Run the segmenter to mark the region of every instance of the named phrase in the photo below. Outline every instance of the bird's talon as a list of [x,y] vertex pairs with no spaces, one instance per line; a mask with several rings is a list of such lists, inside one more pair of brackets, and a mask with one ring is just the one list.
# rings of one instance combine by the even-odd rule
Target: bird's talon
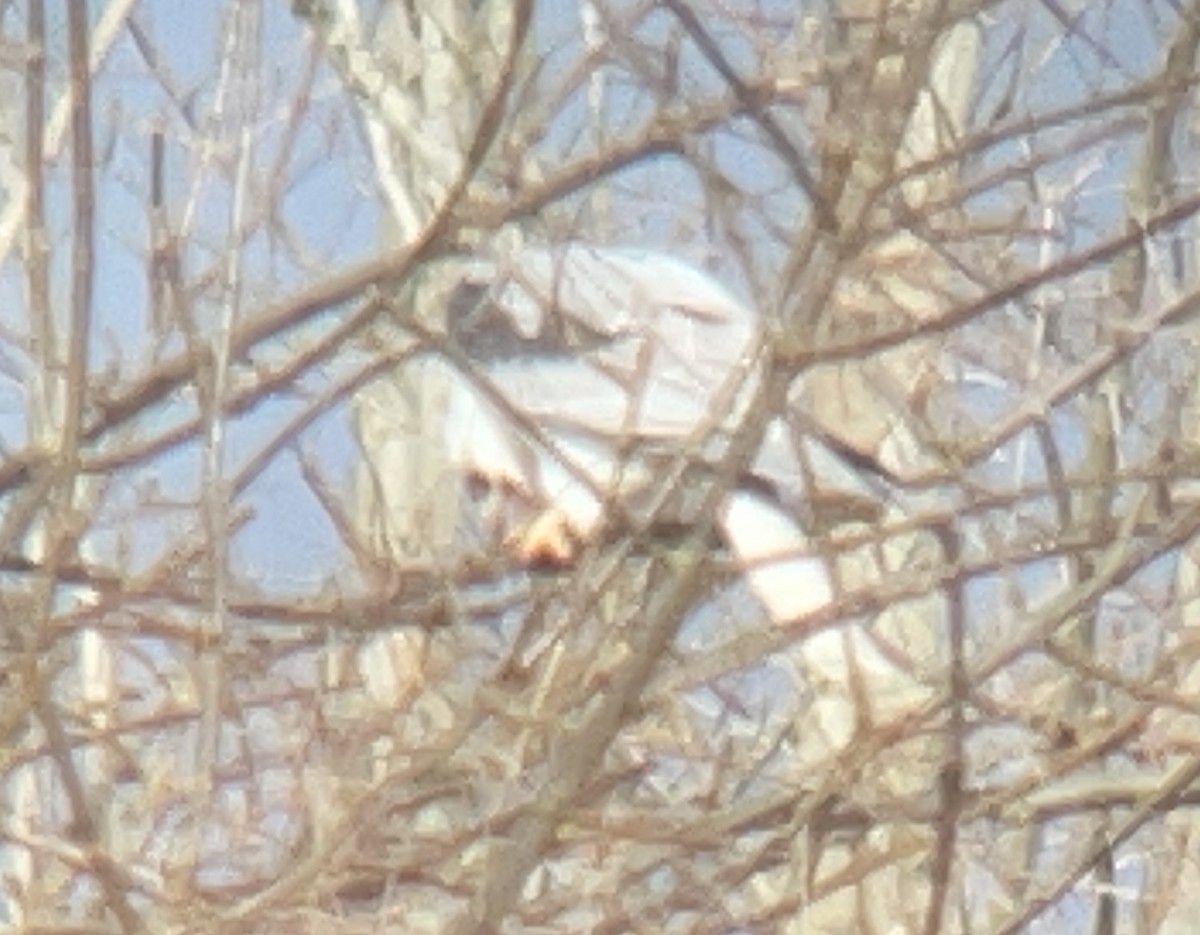
[[505,543],[522,566],[534,568],[561,568],[571,565],[577,556],[578,540],[565,513],[555,509],[548,509],[540,514],[528,524],[508,537]]

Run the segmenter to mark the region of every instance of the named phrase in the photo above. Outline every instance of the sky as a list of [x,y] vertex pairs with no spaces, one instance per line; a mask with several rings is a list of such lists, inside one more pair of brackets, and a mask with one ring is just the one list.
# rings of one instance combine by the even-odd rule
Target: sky
[[[142,47],[124,34],[111,46],[97,84],[96,122],[104,159],[98,219],[99,250],[93,368],[131,374],[180,345],[154,346],[145,267],[148,133],[151,126],[167,126],[167,199],[174,222],[187,227],[186,262],[192,275],[220,273],[233,210],[228,182],[240,118],[214,84],[213,62],[232,60],[223,46],[233,8],[159,0],[139,4],[134,18],[147,41]],[[251,220],[271,224],[264,208],[278,200],[278,212],[301,242],[285,244],[260,227],[243,248],[246,274],[234,315],[247,317],[319,276],[372,255],[378,244],[377,201],[366,182],[372,172],[359,130],[331,73],[319,68],[308,89],[312,117],[296,129],[287,112],[298,88],[310,80],[310,42],[282,2],[261,5],[261,69],[237,88],[262,103],[253,141]],[[1036,76],[1026,90],[1028,107],[1040,108],[1096,94],[1152,66],[1149,15],[1143,5],[1118,4],[1090,18],[1098,50],[1079,42],[1055,46],[1050,35],[1061,26],[1037,3],[1026,20],[993,24],[980,108],[1003,89],[1004,74],[1019,66]],[[255,516],[234,539],[234,564],[276,587],[314,588],[347,555],[335,546],[336,534],[315,502],[301,492],[297,460],[285,454],[246,493]],[[636,222],[616,221],[611,237],[669,249],[710,265],[738,292],[753,292],[742,268],[721,261],[696,218],[702,195],[694,176],[661,162],[617,180],[615,201],[636,206]],[[1082,171],[1070,159],[1045,171],[1042,186],[1086,205],[1086,224],[1072,226],[1078,237],[1100,238],[1120,213],[1119,182],[1133,154],[1108,147]],[[534,39],[545,51],[546,82],[575,65],[583,48],[582,29],[574,2],[538,3]],[[783,169],[729,133],[714,140],[716,162],[747,197],[782,189]],[[303,401],[280,394],[229,425],[228,462],[232,468],[250,458],[269,429],[303,409]],[[356,452],[344,406],[321,420],[303,439],[306,450],[322,453],[338,484],[347,483]],[[195,490],[197,447],[192,446],[154,462],[149,472],[164,495],[183,497]],[[579,94],[545,135],[543,152],[575,150],[592,142],[583,130],[593,111]],[[631,92],[622,74],[605,71],[605,111],[616,128],[644,119],[648,102]],[[19,388],[0,380],[0,435],[11,448],[24,442]],[[65,173],[60,170],[51,189],[53,241],[64,244],[70,222]],[[685,84],[698,93],[717,87],[717,78],[685,50],[681,63]],[[667,13],[648,16],[638,38],[660,47],[669,37]],[[726,33],[722,39],[734,65],[749,66],[752,51],[740,37]],[[1043,61],[1016,60],[1007,41],[1021,31]],[[769,20],[781,3],[730,3],[726,7]],[[11,262],[0,276],[0,295],[21,295]],[[201,318],[213,332],[223,319],[219,301],[201,307]],[[150,560],[158,534],[147,530],[133,551]],[[795,216],[802,206],[768,199],[770,211]],[[755,236],[754,212],[740,213],[741,236]],[[302,390],[317,392],[329,372],[303,380]],[[66,282],[66,250],[58,252],[56,283]],[[184,409],[167,406],[157,416],[165,426]],[[156,56],[157,78],[149,81],[148,50]],[[221,139],[226,152],[212,152],[205,139]],[[139,483],[116,503],[136,501]],[[280,201],[274,196],[285,177],[288,191]],[[993,158],[1012,159],[1001,146]],[[20,300],[8,305],[19,318]]]
[[[205,145],[209,138],[228,144],[241,139],[241,121],[213,82],[214,61],[235,65],[224,36],[237,5],[148,0],[137,5],[136,22],[149,41],[144,47],[123,33],[108,51],[97,82],[96,120],[101,166],[93,371],[130,376],[180,348],[179,340],[159,347],[152,338],[150,296],[143,260],[148,239],[146,167],[150,130],[159,125],[167,130],[167,199],[174,222],[188,225],[186,260],[190,274],[219,273],[234,213],[228,180],[236,167],[236,150]],[[245,243],[246,277],[239,289],[236,315],[248,316],[329,272],[371,256],[378,247],[380,217],[360,128],[332,74],[322,67],[312,72],[309,39],[283,2],[264,2],[260,21],[262,68],[241,83],[242,94],[260,100],[247,216],[264,223]],[[1152,72],[1160,55],[1154,36],[1164,27],[1153,19],[1167,4],[1127,3],[1076,5],[1097,44],[1052,41],[1058,29],[1049,4],[1006,3],[1004,16],[990,24],[978,110],[986,113],[1003,98],[1011,69],[1030,77],[1019,105],[1036,111],[1086,100]],[[295,452],[278,457],[239,500],[251,517],[233,538],[231,564],[238,576],[280,594],[312,593],[349,559],[330,521],[304,484]],[[117,479],[96,524],[103,531],[90,545],[98,556],[125,554],[135,568],[150,563],[196,519],[189,504],[199,481],[199,446],[192,443]],[[709,247],[707,227],[695,217],[701,194],[698,181],[662,162],[620,180],[612,236],[625,242],[672,248],[715,269],[737,292],[754,295],[752,279]],[[1084,248],[1110,233],[1123,209],[1121,183],[1137,153],[1110,144],[1081,160],[1065,159],[1039,173],[1040,190],[1080,209],[1069,244],[1048,236],[1049,252]],[[229,424],[227,466],[233,472],[337,373],[355,362],[351,354],[335,367],[306,376],[296,393],[279,394]],[[534,35],[545,56],[547,82],[570,71],[584,47],[576,4],[569,0],[539,3]],[[301,447],[315,456],[337,488],[349,486],[358,454],[346,406],[335,408],[305,434]],[[781,166],[731,135],[714,141],[715,159],[730,183],[751,196],[769,195],[781,182]],[[0,438],[10,451],[28,442],[22,360],[7,351],[0,359]],[[545,153],[566,153],[588,144],[586,99],[577,95],[542,142]],[[607,75],[605,115],[617,129],[643,118],[648,105],[615,72]],[[17,266],[10,260],[0,268],[0,328],[21,333],[27,315]],[[63,248],[71,221],[66,160],[59,160],[49,187],[52,244]],[[1026,440],[1018,439],[984,471],[1039,470]],[[144,430],[162,430],[191,409],[186,400],[175,399],[162,406]],[[713,75],[684,54],[684,82],[692,90],[716,87]],[[976,388],[981,411],[1010,404],[1004,387]],[[650,16],[640,35],[653,44],[667,42],[667,16]],[[306,87],[311,118],[296,126],[290,108],[298,87]],[[200,310],[203,327],[213,334],[221,324],[221,303],[208,301]],[[749,62],[751,49],[737,37],[725,35],[726,48],[735,64]],[[792,3],[726,3],[727,8],[770,15]],[[288,222],[294,240],[265,234],[272,209]],[[7,7],[6,32],[22,31],[20,4]],[[794,201],[771,206],[785,226],[800,206]],[[55,282],[67,282],[66,249],[56,255]],[[989,156],[999,164],[1014,159],[1016,142]],[[1057,421],[1068,450],[1074,426],[1065,414]],[[51,58],[52,85],[62,91],[61,59]],[[120,4],[91,4],[96,20]],[[1010,41],[1020,38],[1031,52],[1018,59]],[[310,335],[336,322],[337,311],[310,328]],[[158,56],[156,81],[149,78],[148,50]],[[754,236],[758,221],[743,217],[741,232]],[[148,499],[161,505],[147,522],[143,508]],[[289,180],[285,198],[273,197],[282,178]],[[991,599],[985,582],[976,599],[983,605]],[[1047,128],[1041,142],[1053,146],[1056,131]],[[1052,214],[1046,218],[1050,234],[1061,233]],[[51,35],[61,35],[62,23],[51,20]],[[700,638],[712,618],[695,624]]]

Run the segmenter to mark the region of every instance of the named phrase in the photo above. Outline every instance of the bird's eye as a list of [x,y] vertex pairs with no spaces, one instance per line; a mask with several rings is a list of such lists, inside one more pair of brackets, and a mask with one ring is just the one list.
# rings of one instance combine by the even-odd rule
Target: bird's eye
[[484,306],[484,300],[487,294],[487,287],[481,283],[464,280],[457,285],[448,298],[446,319],[448,334],[457,340],[476,326],[478,317]]
[[514,330],[513,324],[491,298],[489,289],[485,285],[465,280],[455,288],[447,303],[447,336],[470,358],[483,362],[505,359],[512,356],[521,340]]

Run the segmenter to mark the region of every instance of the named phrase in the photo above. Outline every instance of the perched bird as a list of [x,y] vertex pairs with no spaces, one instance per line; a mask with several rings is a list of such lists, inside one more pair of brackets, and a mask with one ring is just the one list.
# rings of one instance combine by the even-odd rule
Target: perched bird
[[[694,522],[711,486],[691,480],[714,481],[733,434],[747,415],[760,378],[762,323],[757,313],[702,270],[653,251],[571,243],[552,247],[525,247],[474,267],[449,297],[446,341],[465,365],[452,386],[444,431],[448,460],[454,468],[523,505],[524,520],[504,533],[504,542],[521,563],[566,565],[617,516],[648,522],[663,516],[677,523]],[[788,435],[780,424],[770,425],[753,470],[720,496],[715,524],[752,588],[774,619],[789,620],[818,611],[833,600],[828,570],[798,523],[761,477]]]

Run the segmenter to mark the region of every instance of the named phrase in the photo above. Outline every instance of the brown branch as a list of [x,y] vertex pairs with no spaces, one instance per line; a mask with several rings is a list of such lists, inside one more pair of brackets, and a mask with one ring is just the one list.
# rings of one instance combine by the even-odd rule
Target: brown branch
[[709,62],[731,89],[742,108],[760,127],[779,155],[789,167],[793,177],[812,205],[818,226],[825,231],[836,232],[838,221],[831,205],[825,200],[821,186],[809,169],[803,156],[767,107],[768,102],[752,92],[750,86],[742,79],[693,11],[681,0],[664,0],[664,4],[680,22]]
[[67,385],[67,401],[63,431],[63,452],[73,465],[77,463],[85,402],[89,388],[88,365],[95,269],[95,220],[94,155],[92,123],[92,89],[89,60],[87,8],[79,4],[68,4],[69,67],[72,99],[71,137],[72,141],[72,195],[74,202],[74,218],[71,261],[72,273],[69,348],[66,364]]
[[996,931],[997,935],[1013,935],[1025,931],[1042,913],[1065,897],[1079,881],[1109,855],[1133,838],[1136,833],[1161,814],[1187,797],[1191,788],[1200,777],[1200,757],[1191,757],[1173,771],[1164,784],[1147,797],[1133,803],[1134,812],[1113,827],[1110,833],[1090,847],[1088,853],[1067,872],[1063,873],[1051,890],[1034,898]]

